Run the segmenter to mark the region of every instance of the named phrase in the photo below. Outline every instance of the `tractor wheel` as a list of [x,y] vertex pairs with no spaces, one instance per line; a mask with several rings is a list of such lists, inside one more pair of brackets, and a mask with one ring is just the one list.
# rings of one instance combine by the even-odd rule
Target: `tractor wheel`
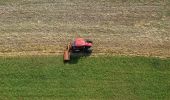
[[93,49],[91,48],[87,48],[85,52],[90,54],[90,52],[91,54]]
[[92,41],[87,39],[86,42],[89,43],[94,43]]

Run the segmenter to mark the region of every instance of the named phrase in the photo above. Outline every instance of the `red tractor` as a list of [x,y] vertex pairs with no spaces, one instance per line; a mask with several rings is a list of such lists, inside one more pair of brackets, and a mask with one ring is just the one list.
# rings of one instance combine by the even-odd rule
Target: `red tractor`
[[68,44],[68,45],[65,51],[64,52],[64,60],[65,62],[70,60],[70,57],[71,53],[84,53],[91,54],[92,52],[92,48],[91,50],[92,45],[92,41],[90,40],[86,40],[82,38],[76,38],[73,42],[73,43]]

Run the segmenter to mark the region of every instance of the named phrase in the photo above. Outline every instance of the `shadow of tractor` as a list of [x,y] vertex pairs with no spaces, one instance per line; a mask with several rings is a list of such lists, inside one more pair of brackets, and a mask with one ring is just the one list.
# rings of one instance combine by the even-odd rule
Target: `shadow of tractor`
[[70,60],[66,62],[63,63],[73,64],[77,64],[80,58],[85,57],[87,57],[91,55],[91,53],[71,53],[70,58]]

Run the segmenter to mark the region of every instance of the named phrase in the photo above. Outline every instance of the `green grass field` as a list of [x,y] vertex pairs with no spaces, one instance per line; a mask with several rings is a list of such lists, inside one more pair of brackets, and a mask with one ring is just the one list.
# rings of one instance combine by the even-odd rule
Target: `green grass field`
[[14,57],[0,58],[0,100],[11,100],[15,99],[19,100],[28,99],[32,100],[37,99],[53,99],[84,100],[144,100],[170,100],[170,59],[149,58],[141,57],[103,57],[105,56],[97,57],[88,57],[76,58],[68,64],[63,64],[61,56],[34,56],[32,57]]

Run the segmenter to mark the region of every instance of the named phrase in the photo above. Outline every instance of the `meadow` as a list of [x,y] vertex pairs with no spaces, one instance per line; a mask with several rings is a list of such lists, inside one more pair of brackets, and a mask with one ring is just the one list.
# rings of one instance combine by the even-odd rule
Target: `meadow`
[[[41,99],[50,100],[54,99],[61,100],[133,100],[170,100],[170,22],[170,0],[0,0],[0,99],[5,100],[37,100]],[[93,47],[93,54],[89,57],[75,57],[68,63],[63,64],[63,59],[61,55],[69,42],[73,41],[76,37],[80,37],[92,40],[94,44]]]
[[64,64],[61,56],[31,56],[27,57],[0,57],[0,99],[5,100],[17,100],[28,99],[34,100],[41,99],[52,100],[50,99],[65,100],[67,99],[72,100],[128,100],[170,100],[170,59],[151,58],[143,57],[112,56],[86,57],[74,57],[70,63]]

